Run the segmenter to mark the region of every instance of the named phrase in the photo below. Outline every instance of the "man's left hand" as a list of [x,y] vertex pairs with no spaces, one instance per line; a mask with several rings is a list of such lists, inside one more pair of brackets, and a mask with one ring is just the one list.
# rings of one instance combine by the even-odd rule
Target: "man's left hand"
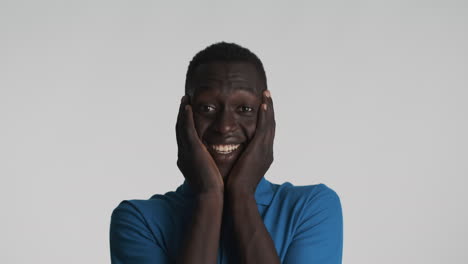
[[269,168],[273,161],[273,144],[275,133],[276,122],[275,124],[273,104],[270,92],[266,89],[262,94],[262,103],[258,112],[257,120],[257,124],[254,136],[244,151],[234,165],[230,172],[225,185],[225,190],[229,193],[239,193],[254,194],[258,184]]

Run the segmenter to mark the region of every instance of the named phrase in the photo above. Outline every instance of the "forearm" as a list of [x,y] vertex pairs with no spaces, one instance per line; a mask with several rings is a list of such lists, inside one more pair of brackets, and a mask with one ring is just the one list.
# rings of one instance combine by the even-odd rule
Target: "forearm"
[[233,192],[228,193],[228,203],[226,208],[233,220],[234,232],[241,261],[241,263],[270,264],[280,263],[273,241],[265,226],[259,213],[255,199],[254,194],[239,192]]
[[189,225],[187,234],[184,240],[184,244],[176,263],[179,264],[199,264],[216,263],[219,244],[223,205],[223,193],[211,193],[198,195],[197,194],[194,208],[192,220]]

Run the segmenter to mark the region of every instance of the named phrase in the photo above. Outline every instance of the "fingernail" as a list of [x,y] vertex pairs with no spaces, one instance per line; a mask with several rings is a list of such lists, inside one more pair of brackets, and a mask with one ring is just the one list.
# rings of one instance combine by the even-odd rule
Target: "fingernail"
[[266,112],[267,109],[267,105],[265,104],[263,104],[263,107]]
[[266,90],[265,93],[266,97],[270,97],[271,95],[270,91],[268,90]]

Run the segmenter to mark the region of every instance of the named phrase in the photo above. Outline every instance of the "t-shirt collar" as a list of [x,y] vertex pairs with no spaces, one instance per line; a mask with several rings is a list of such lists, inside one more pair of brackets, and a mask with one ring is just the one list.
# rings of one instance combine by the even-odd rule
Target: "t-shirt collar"
[[[270,204],[274,194],[273,187],[272,183],[265,179],[265,177],[262,177],[262,178],[257,186],[255,193],[255,199],[257,204],[264,205],[268,205]],[[175,193],[179,193],[185,196],[193,196],[193,192],[187,180],[184,180],[183,184],[178,187]]]

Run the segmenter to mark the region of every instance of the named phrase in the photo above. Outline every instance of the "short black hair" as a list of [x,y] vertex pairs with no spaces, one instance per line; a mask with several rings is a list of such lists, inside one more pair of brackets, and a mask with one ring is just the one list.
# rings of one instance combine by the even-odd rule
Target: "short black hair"
[[223,42],[214,43],[202,50],[197,53],[190,62],[188,68],[186,75],[185,89],[185,93],[193,97],[193,91],[189,90],[189,85],[191,81],[194,74],[195,70],[199,65],[217,61],[228,62],[248,62],[253,64],[257,70],[259,74],[261,79],[264,83],[266,89],[267,85],[267,80],[265,71],[262,63],[260,59],[252,52],[250,50],[235,43],[228,43],[223,41]]

